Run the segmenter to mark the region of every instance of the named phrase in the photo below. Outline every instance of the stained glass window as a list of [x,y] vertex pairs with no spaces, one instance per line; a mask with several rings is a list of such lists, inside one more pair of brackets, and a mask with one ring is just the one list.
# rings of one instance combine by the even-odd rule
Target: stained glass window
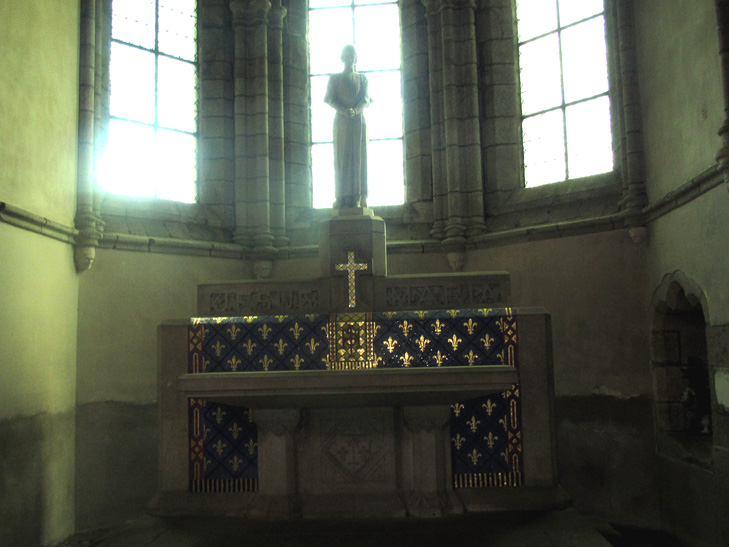
[[100,171],[100,184],[110,193],[133,196],[159,198],[192,203],[196,198],[197,164],[197,109],[196,0],[112,0],[112,30],[110,68],[110,118],[108,140]]
[[368,206],[404,204],[402,102],[400,69],[401,55],[400,28],[398,4],[390,0],[309,0],[309,29],[312,136],[312,164],[314,208],[330,208],[334,200],[334,179],[332,133],[334,110],[323,102],[329,76],[342,70],[342,63],[339,58],[342,48],[348,44],[353,44],[357,50],[356,70],[367,75],[372,103],[365,111],[369,136],[368,161]]
[[613,159],[604,8],[604,0],[516,0],[517,8],[525,180],[528,187],[608,172],[613,169]]

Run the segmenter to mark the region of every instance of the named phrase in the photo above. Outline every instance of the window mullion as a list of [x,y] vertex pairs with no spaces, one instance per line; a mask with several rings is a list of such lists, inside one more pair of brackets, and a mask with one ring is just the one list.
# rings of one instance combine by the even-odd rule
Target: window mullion
[[562,103],[561,108],[563,114],[562,118],[563,124],[563,138],[565,165],[565,179],[569,179],[569,164],[567,140],[566,108],[565,91],[564,66],[563,59],[562,36],[562,30],[559,11],[559,0],[557,0],[557,36],[559,52],[560,81],[561,85],[561,99]]

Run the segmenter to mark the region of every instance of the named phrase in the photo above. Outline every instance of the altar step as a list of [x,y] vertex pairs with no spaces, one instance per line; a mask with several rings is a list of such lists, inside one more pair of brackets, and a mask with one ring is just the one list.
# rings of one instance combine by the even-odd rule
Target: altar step
[[572,507],[558,511],[540,512],[518,512],[460,515],[438,519],[404,519],[349,521],[305,520],[282,522],[253,521],[244,519],[179,517],[173,518],[143,517],[116,528],[77,535],[58,547],[198,547],[266,546],[285,547],[439,547],[450,545],[477,547],[680,547],[680,543],[665,534],[628,528],[612,527],[600,518],[581,514]]

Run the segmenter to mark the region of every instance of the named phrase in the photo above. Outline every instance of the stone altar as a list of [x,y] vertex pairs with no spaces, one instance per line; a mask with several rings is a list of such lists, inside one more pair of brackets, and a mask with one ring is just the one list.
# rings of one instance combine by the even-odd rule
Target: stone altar
[[[267,518],[350,518],[406,516],[433,517],[465,511],[539,509],[560,503],[555,459],[550,317],[541,310],[497,308],[509,304],[509,281],[506,273],[387,277],[384,224],[367,209],[341,210],[323,227],[320,248],[321,278],[302,282],[242,282],[201,285],[198,291],[200,320],[165,323],[159,329],[160,486],[150,509],[159,514],[220,514]],[[452,414],[474,397],[492,396],[495,402],[500,393],[520,393],[519,428],[513,430],[517,473],[455,475],[455,449],[463,440],[452,432]],[[251,455],[256,455],[256,477],[234,483],[206,479],[205,430],[192,416],[206,404],[217,409],[246,409],[248,420],[255,423],[257,436],[247,440]],[[516,354],[516,325],[518,321],[518,369],[513,355],[489,352],[489,334],[465,353],[466,329],[449,345],[427,329],[439,329],[448,314],[462,323],[462,330],[497,313],[513,317],[513,347]],[[228,322],[233,333],[244,329],[251,336],[230,354],[231,337],[214,338]],[[207,351],[218,351],[219,368],[206,364],[202,340],[207,324],[210,328]],[[307,344],[293,335],[307,320],[320,325]],[[420,339],[408,339],[408,321],[419,324]],[[388,338],[359,334],[378,330],[401,333]],[[434,353],[425,350],[429,341],[453,350]],[[483,451],[474,448],[470,461],[481,459]],[[218,455],[225,454],[227,443],[217,443]],[[311,350],[319,344],[329,344],[325,352]],[[275,326],[281,336],[265,339]],[[491,416],[491,398],[483,405]],[[472,417],[473,433],[481,420]],[[201,463],[194,472],[190,458]],[[499,436],[489,432],[491,446]],[[410,309],[413,315],[393,313]],[[194,442],[193,428],[201,427]],[[499,327],[506,341],[508,329]],[[399,341],[401,354],[392,350]]]

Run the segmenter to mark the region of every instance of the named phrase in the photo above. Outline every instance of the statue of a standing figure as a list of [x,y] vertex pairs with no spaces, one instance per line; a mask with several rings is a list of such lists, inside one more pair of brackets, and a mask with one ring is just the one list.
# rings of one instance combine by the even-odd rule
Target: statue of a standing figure
[[344,64],[343,72],[330,76],[324,101],[336,110],[333,126],[335,189],[335,208],[352,207],[366,207],[367,191],[367,147],[368,143],[366,122],[363,111],[371,102],[368,92],[368,81],[365,75],[354,70],[357,57],[354,46],[348,45],[343,48],[340,59]]

